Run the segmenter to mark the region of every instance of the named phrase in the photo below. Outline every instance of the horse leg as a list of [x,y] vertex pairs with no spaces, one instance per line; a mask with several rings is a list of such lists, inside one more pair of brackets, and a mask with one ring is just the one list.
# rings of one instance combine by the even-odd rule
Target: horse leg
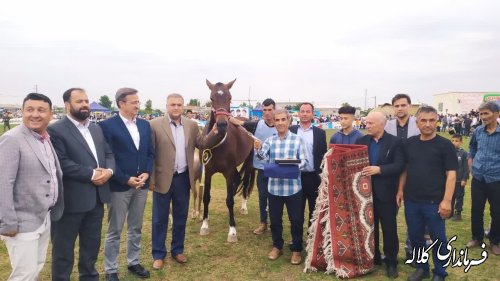
[[226,178],[227,192],[226,203],[229,213],[229,230],[228,234],[227,241],[231,243],[234,243],[238,241],[237,238],[236,226],[234,216],[234,194],[237,187],[237,184],[235,187],[234,178],[236,175],[231,175],[227,177]]
[[196,185],[200,185],[199,184],[195,179],[195,188],[192,189],[193,199],[193,208],[191,216],[192,219],[196,219],[198,217],[199,213],[197,213],[197,207],[196,209],[197,204],[197,200],[200,200],[201,202],[201,194],[198,198],[198,194],[200,194],[197,192]]
[[211,232],[209,232],[208,217],[208,213],[210,200],[211,180],[211,174],[206,173],[205,178],[205,191],[203,195],[204,210],[203,213],[203,222],[200,231],[200,235],[207,235]]
[[198,218],[199,216],[201,220],[202,218],[202,216],[200,216],[201,212],[201,198],[203,198],[204,194],[204,185],[201,183],[199,183],[198,191],[199,197],[197,209],[196,212]]
[[248,211],[247,204],[248,199],[243,196],[242,204],[240,209],[240,213],[244,215],[248,215]]

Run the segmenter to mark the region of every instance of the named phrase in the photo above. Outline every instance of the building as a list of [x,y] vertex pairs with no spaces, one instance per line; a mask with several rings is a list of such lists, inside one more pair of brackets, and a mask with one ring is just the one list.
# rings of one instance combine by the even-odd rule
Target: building
[[447,92],[433,95],[433,106],[437,109],[439,114],[462,114],[470,112],[472,110],[477,110],[480,105],[483,101],[486,96],[491,96],[500,95],[500,92]]

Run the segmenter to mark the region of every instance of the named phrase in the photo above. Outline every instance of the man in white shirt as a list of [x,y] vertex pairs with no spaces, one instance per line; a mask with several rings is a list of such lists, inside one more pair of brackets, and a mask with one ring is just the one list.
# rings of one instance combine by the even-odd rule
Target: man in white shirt
[[111,200],[109,204],[108,227],[104,245],[106,280],[113,281],[118,281],[118,257],[120,245],[120,237],[126,219],[127,221],[127,255],[128,271],[140,278],[148,278],[151,274],[140,264],[141,234],[143,219],[143,215],[148,193],[149,179],[152,171],[154,156],[154,150],[151,135],[150,123],[137,117],[140,107],[138,91],[132,88],[120,88],[115,95],[117,105],[119,109],[119,114],[99,123],[104,135],[114,154],[116,162],[115,172],[110,182]]
[[99,280],[99,275],[95,267],[100,247],[102,222],[104,214],[104,204],[110,201],[109,181],[115,168],[115,160],[113,154],[106,141],[101,129],[98,125],[89,122],[90,111],[88,98],[84,90],[80,88],[71,88],[62,95],[67,114],[64,118],[50,125],[48,130],[63,171],[64,198],[65,208],[62,218],[58,222],[52,223],[52,280],[70,280],[74,262],[74,249],[77,236],[79,240],[79,258],[78,267],[80,280]]

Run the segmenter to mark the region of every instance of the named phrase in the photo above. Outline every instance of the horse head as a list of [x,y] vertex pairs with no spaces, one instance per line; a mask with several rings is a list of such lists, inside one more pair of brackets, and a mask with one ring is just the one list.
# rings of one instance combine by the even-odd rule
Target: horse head
[[227,122],[231,114],[230,111],[231,98],[232,98],[230,91],[229,91],[236,80],[236,79],[226,84],[219,82],[213,85],[207,78],[206,82],[211,92],[210,96],[212,108],[212,116],[214,117],[217,124],[217,128],[221,133],[225,133],[227,126]]

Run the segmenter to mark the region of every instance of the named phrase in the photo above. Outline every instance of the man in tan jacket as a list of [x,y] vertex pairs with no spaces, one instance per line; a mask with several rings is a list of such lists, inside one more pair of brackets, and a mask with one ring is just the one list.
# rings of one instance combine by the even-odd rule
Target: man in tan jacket
[[201,138],[197,123],[183,116],[183,108],[184,100],[182,96],[174,93],[167,96],[167,116],[151,120],[152,138],[156,153],[152,177],[150,183],[153,190],[152,241],[153,269],[161,269],[167,252],[165,243],[168,225],[169,207],[172,202],[172,211],[173,223],[172,230],[171,255],[179,264],[188,261],[184,255],[184,248],[185,230],[189,207],[190,189],[194,187],[194,172],[193,167],[195,147],[199,147]]

